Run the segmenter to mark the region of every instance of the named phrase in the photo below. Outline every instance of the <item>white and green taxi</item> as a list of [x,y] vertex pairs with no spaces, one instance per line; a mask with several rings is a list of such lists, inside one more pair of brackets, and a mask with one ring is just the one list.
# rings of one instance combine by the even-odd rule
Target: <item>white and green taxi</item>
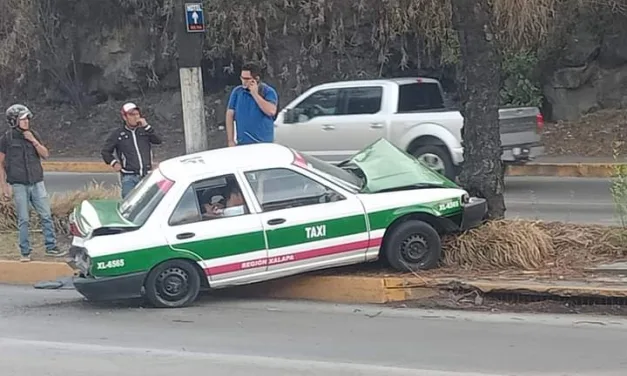
[[330,164],[278,144],[260,144],[218,149],[178,157],[161,162],[124,200],[85,200],[70,214],[70,228],[73,238],[68,264],[78,271],[74,281],[77,291],[89,300],[112,300],[143,297],[157,307],[180,307],[192,304],[202,288],[220,288],[263,281],[310,271],[384,259],[395,269],[401,271],[430,269],[437,266],[441,255],[441,234],[459,232],[482,224],[487,210],[486,200],[469,196],[464,190],[382,138],[339,165]]

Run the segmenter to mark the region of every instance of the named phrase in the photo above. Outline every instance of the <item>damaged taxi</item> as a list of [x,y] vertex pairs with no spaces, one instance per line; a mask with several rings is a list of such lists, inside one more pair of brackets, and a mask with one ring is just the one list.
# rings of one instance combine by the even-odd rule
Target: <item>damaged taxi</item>
[[381,259],[398,271],[418,271],[437,267],[442,251],[441,238],[443,234],[463,231],[481,224],[487,211],[486,200],[469,196],[466,191],[384,139],[380,139],[341,164],[334,165],[278,144],[260,144],[218,149],[173,158],[162,162],[123,200],[85,200],[71,213],[69,224],[73,238],[68,262],[77,272],[74,282],[77,291],[89,300],[112,300],[143,297],[156,307],[182,307],[193,303],[202,289],[214,289],[263,281],[311,271],[374,261]]

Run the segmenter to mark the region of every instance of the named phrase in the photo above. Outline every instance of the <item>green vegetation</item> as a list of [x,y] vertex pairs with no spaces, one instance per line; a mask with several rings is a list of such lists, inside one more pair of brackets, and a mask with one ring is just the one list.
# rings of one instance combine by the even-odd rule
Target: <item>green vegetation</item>
[[538,57],[532,52],[523,50],[516,53],[506,53],[503,60],[502,69],[504,79],[500,93],[502,104],[506,105],[525,106],[541,106],[543,98],[541,87],[535,71],[538,64]]
[[627,165],[621,159],[620,151],[625,141],[615,140],[613,147],[613,155],[615,163],[613,169],[612,183],[610,189],[614,204],[616,214],[623,228],[627,230]]

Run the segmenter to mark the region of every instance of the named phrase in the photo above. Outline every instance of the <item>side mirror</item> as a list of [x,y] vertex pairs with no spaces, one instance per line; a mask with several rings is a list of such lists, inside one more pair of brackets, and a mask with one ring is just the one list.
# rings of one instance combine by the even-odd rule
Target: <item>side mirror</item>
[[298,122],[298,112],[293,109],[286,109],[284,114],[283,121],[284,124],[293,124]]

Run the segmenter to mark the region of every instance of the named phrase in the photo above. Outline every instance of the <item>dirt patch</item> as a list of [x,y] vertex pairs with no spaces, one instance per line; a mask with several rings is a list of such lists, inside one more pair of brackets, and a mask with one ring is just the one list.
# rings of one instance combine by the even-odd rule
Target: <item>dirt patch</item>
[[[121,126],[120,107],[129,100],[140,106],[144,116],[163,139],[163,144],[153,146],[155,160],[160,160],[184,154],[185,150],[180,91],[165,91],[154,93],[147,93],[140,97],[131,97],[124,100],[112,100],[90,107],[82,117],[70,105],[60,105],[54,106],[41,102],[27,103],[34,113],[33,127],[39,131],[50,150],[52,158],[94,158],[100,160],[100,151],[103,141],[111,130]],[[218,128],[224,125],[224,117],[226,94],[214,94],[205,96],[206,121],[210,149],[226,145],[226,134]]]
[[546,147],[547,154],[553,156],[573,156],[571,155],[590,157],[613,157],[614,153],[624,157],[627,152],[627,110],[602,110],[584,116],[578,121],[560,121],[556,123],[547,123],[543,135],[543,141]]
[[[18,245],[18,232],[2,232],[0,235],[0,259],[5,260],[19,260],[20,256],[20,253]],[[41,232],[35,231],[37,229],[31,228],[30,238],[32,249],[31,258],[35,261],[60,262],[64,262],[64,257],[53,257],[45,255],[45,249],[43,236]],[[59,234],[57,236],[58,249],[67,250],[71,242],[71,238],[65,235]]]
[[400,309],[407,308],[434,309],[457,310],[496,313],[500,312],[515,313],[540,313],[563,314],[588,314],[606,316],[627,316],[627,305],[623,302],[619,302],[615,300],[581,299],[558,299],[554,300],[535,297],[526,298],[519,295],[512,295],[508,299],[495,297],[472,292],[463,294],[454,292],[443,291],[440,296],[413,301],[398,303],[388,303],[387,306]]

